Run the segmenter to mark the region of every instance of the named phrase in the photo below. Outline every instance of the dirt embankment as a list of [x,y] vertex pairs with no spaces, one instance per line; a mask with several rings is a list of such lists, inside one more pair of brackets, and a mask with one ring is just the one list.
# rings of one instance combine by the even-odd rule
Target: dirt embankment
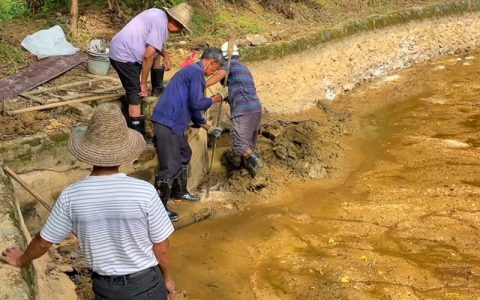
[[391,71],[396,70],[443,55],[448,55],[475,48],[480,44],[480,18],[478,13],[419,22],[413,22],[403,25],[353,36],[327,45],[294,55],[273,60],[258,62],[249,66],[256,80],[258,92],[267,112],[288,114],[305,110],[315,106],[317,101],[323,99],[333,100],[340,95],[353,89],[364,81],[384,75]]

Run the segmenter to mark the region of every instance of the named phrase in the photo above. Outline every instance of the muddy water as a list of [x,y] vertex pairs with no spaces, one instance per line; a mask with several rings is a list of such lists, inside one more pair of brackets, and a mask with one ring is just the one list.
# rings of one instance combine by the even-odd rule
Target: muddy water
[[471,53],[437,60],[392,74],[366,85],[336,102],[333,108],[338,111],[350,111],[355,117],[356,133],[346,141],[352,171],[346,179],[340,176],[329,181],[317,181],[294,185],[282,198],[268,204],[256,205],[238,215],[204,222],[176,232],[172,240],[173,266],[178,288],[190,299],[480,299],[480,255],[479,234],[480,208],[480,53]]

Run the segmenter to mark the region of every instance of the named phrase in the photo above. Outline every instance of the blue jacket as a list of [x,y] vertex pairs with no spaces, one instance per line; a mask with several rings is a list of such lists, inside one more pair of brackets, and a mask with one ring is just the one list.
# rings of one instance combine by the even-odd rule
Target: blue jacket
[[212,98],[204,98],[205,84],[205,80],[202,61],[184,68],[177,72],[171,79],[166,87],[154,109],[152,117],[153,121],[168,127],[178,134],[183,134],[189,125],[191,120],[196,128],[207,123],[200,112],[209,108],[213,103]]

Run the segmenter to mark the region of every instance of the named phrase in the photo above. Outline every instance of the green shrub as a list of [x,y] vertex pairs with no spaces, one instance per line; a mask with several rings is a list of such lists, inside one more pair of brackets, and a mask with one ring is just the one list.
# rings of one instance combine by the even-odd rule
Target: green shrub
[[13,18],[22,17],[27,15],[29,11],[28,6],[25,0],[0,0],[0,20],[12,19]]
[[158,8],[166,7],[170,7],[174,6],[183,2],[186,2],[183,0],[155,0],[154,3],[154,7],[160,7]]
[[[56,11],[60,8],[68,8],[69,10],[70,5],[70,1],[68,0],[45,0],[41,1],[41,9],[40,7],[41,12],[46,13],[48,13]],[[79,1],[81,4],[81,0]]]

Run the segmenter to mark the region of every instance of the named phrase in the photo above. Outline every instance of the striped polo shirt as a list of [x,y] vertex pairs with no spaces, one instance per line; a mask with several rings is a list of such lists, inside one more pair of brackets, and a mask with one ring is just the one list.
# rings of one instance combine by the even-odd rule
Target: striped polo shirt
[[72,232],[76,233],[83,257],[94,272],[103,275],[125,275],[140,271],[159,264],[152,249],[153,243],[158,243],[167,239],[174,229],[154,187],[148,182],[129,177],[122,173],[112,175],[98,176],[89,176],[82,180],[69,186],[63,190],[56,202],[40,234],[42,238],[52,243],[59,243],[63,240]]

